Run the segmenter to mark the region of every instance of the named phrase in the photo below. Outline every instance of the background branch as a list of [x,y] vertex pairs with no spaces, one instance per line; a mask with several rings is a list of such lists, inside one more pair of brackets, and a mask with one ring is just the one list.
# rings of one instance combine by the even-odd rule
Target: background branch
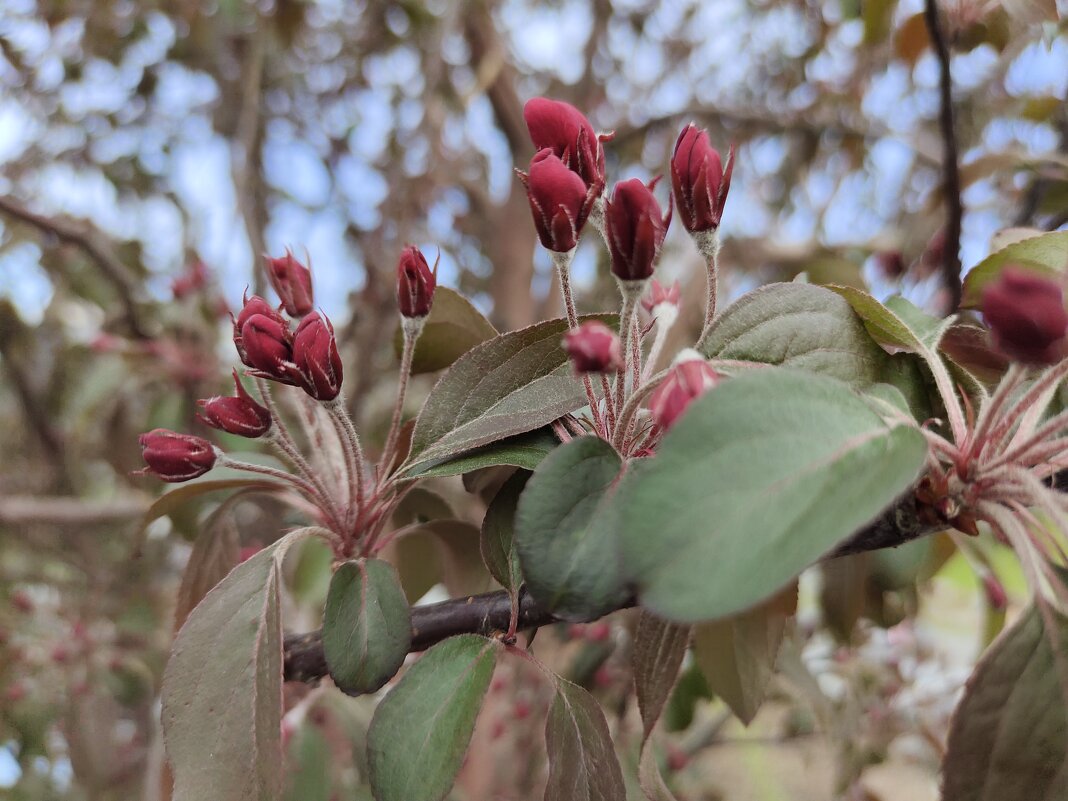
[[46,234],[53,236],[62,242],[74,245],[85,253],[95,262],[117,293],[122,304],[131,333],[138,338],[148,338],[147,330],[143,323],[136,299],[138,293],[136,281],[123,263],[114,253],[110,244],[98,230],[86,222],[80,223],[65,219],[49,217],[31,211],[9,196],[0,196],[0,213],[27,224]]
[[945,286],[949,294],[949,312],[955,311],[959,306],[962,293],[960,247],[963,211],[958,149],[954,124],[950,56],[939,15],[937,0],[925,0],[925,20],[929,35],[940,65],[940,130],[943,142],[943,190],[947,216],[942,266]]

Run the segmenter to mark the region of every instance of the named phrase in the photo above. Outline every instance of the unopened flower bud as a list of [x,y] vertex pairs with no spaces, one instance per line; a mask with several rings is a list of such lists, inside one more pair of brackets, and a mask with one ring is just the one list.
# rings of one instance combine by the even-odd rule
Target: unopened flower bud
[[552,251],[565,253],[576,247],[580,233],[587,219],[595,198],[580,177],[572,171],[549,149],[543,149],[536,154],[531,162],[529,174],[519,174],[525,184],[536,230],[543,246]]
[[701,355],[694,351],[684,351],[664,380],[654,391],[650,399],[649,407],[654,421],[664,430],[670,428],[683,413],[692,401],[717,385],[722,378]]
[[171,287],[174,298],[180,300],[202,289],[207,285],[208,277],[207,265],[200,261],[195,261],[187,268],[186,272],[172,281]]
[[984,289],[982,311],[992,331],[994,345],[1012,360],[1029,364],[1054,364],[1067,355],[1068,314],[1065,310],[1062,289],[1058,283],[1043,276],[1027,272],[1015,265],[1004,268],[998,279]]
[[152,474],[166,482],[180,482],[190,480],[210,471],[216,462],[216,453],[211,443],[199,437],[179,433],[164,429],[156,429],[140,436],[139,441],[142,448],[142,455],[148,467],[137,474]]
[[270,430],[272,421],[269,410],[255,400],[244,388],[235,370],[233,376],[236,388],[236,397],[215,397],[198,401],[203,410],[203,415],[198,415],[199,419],[208,425],[235,435],[250,438],[260,437]]
[[402,250],[397,269],[397,298],[400,314],[406,318],[422,318],[430,313],[436,284],[437,264],[432,272],[420,249],[410,244]]
[[605,222],[613,275],[624,282],[643,281],[652,276],[655,262],[664,240],[671,216],[670,208],[667,215],[662,215],[660,207],[652,191],[655,180],[648,186],[635,178],[617,184],[610,200],[605,203]]
[[562,343],[571,360],[576,374],[591,373],[615,373],[623,368],[622,348],[618,335],[602,322],[594,320],[583,323],[566,334]]
[[292,337],[286,324],[266,315],[253,313],[244,323],[241,329],[241,347],[244,353],[243,361],[253,369],[252,374],[289,384],[295,384],[292,348]]
[[312,281],[310,269],[298,261],[287,247],[285,256],[277,258],[264,256],[269,281],[281,300],[286,312],[293,317],[299,317],[308,314],[314,306]]
[[672,326],[677,318],[680,301],[680,286],[677,280],[667,289],[654,278],[650,283],[650,289],[642,299],[641,303],[646,312],[661,326],[666,327]]
[[730,183],[733,166],[733,146],[728,155],[726,169],[722,167],[720,155],[711,145],[706,131],[691,124],[684,128],[677,139],[671,163],[672,184],[675,201],[684,226],[691,233],[714,230],[719,227]]
[[588,189],[592,189],[595,197],[599,196],[605,184],[605,158],[601,142],[609,137],[598,137],[587,118],[575,107],[565,102],[542,97],[534,97],[524,105],[524,117],[532,142],[537,150],[548,149],[567,167],[581,178]]
[[342,364],[336,344],[333,328],[329,320],[318,312],[314,312],[304,318],[296,330],[293,340],[293,360],[299,385],[310,396],[321,401],[332,401],[340,392],[343,376]]
[[245,323],[254,315],[261,315],[275,321],[281,329],[288,330],[288,323],[278,310],[273,307],[262,297],[254,295],[250,298],[246,295],[243,299],[243,306],[236,319],[231,315],[233,323],[233,336],[235,345],[242,362],[248,366],[254,366],[248,361],[244,346],[241,332]]

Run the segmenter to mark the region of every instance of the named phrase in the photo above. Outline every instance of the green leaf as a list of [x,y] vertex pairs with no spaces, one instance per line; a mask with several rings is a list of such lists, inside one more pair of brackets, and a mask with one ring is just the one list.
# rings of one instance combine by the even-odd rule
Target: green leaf
[[287,784],[286,801],[330,801],[332,787],[330,767],[330,744],[317,727],[306,725],[298,732],[289,749],[290,768]]
[[668,619],[686,623],[718,618],[745,610],[779,591],[808,566],[879,514],[917,478],[927,453],[924,438],[915,428],[886,423],[843,383],[808,373],[785,370],[760,370],[734,377],[695,401],[659,444],[655,458],[634,462],[598,517],[598,527],[618,534],[626,577],[636,589],[642,605]]
[[478,713],[491,680],[498,648],[494,642],[475,635],[460,635],[443,641],[432,648],[410,668],[377,708],[368,735],[368,751],[370,780],[377,801],[441,801],[451,788],[469,745]]
[[178,510],[190,501],[202,495],[213,492],[230,489],[277,491],[287,489],[286,484],[282,480],[261,476],[257,478],[232,478],[204,480],[193,480],[167,492],[155,500],[145,512],[139,524],[139,531],[143,532],[154,520],[172,513]]
[[[482,342],[497,336],[497,330],[464,296],[449,288],[440,286],[435,289],[432,307],[416,345],[413,357],[412,374],[420,374],[440,370],[449,366],[465,353]],[[398,357],[402,354],[403,337],[399,326],[394,337],[394,349]]]
[[515,518],[518,501],[530,475],[527,471],[519,471],[506,481],[488,507],[481,529],[480,547],[483,560],[490,573],[502,586],[513,594],[517,593],[522,583],[522,574],[518,555],[514,541]]
[[897,296],[889,299],[885,305],[868,293],[852,287],[832,286],[830,289],[843,297],[860,317],[868,331],[875,340],[890,352],[903,351],[920,355],[935,352],[945,332],[954,321],[953,317],[942,319],[927,314],[903,297]]
[[711,699],[712,695],[703,674],[697,665],[693,665],[683,671],[678,681],[663,713],[664,728],[671,732],[685,731],[693,723],[697,701]]
[[655,758],[653,749],[649,747],[650,736],[669,698],[678,678],[679,670],[690,639],[691,627],[667,622],[643,609],[640,614],[634,640],[632,659],[635,688],[644,729],[639,758],[639,783],[646,798],[652,801],[674,801],[674,797],[665,785]]
[[980,308],[983,289],[998,278],[1005,266],[1015,264],[1034,272],[1057,278],[1068,268],[1068,231],[1056,231],[1014,242],[993,253],[970,270],[964,278],[962,308]]
[[[477,346],[458,359],[432,389],[417,420],[408,462],[403,472],[414,473],[425,463],[437,463],[482,446],[545,426],[559,417],[584,405],[585,395],[582,383],[574,377],[560,341],[567,329],[567,321],[556,319],[498,336]],[[612,322],[613,316],[599,315],[594,318]]]
[[545,801],[625,801],[626,793],[621,770],[602,710],[594,698],[583,688],[559,678],[546,723],[545,734],[549,766],[549,774],[544,797]]
[[173,801],[199,801],[206,798],[228,801],[265,801],[278,798],[282,787],[280,728],[281,724],[282,638],[279,593],[281,564],[288,549],[311,530],[296,530],[236,567],[192,611],[176,637],[164,675],[162,693],[162,719],[167,752],[174,776]]
[[635,686],[639,709],[644,727],[644,738],[648,737],[660,716],[678,677],[680,667],[689,642],[692,627],[675,624],[661,619],[643,609],[640,614],[634,640],[632,659]]
[[409,606],[393,566],[379,559],[347,561],[337,568],[330,583],[323,620],[323,649],[330,675],[340,689],[350,695],[359,695],[376,691],[392,678],[401,667],[411,647],[411,618]]
[[459,475],[490,467],[511,466],[532,471],[560,443],[551,429],[544,427],[486,445],[438,463],[426,462],[415,465],[404,472],[403,478],[423,478]]
[[559,447],[542,462],[529,480],[519,500],[515,523],[515,538],[527,590],[547,610],[564,619],[578,621],[594,619],[617,607],[627,595],[622,579],[614,533],[607,527],[593,526],[596,511],[620,473],[621,459],[610,444],[595,436],[576,438]]
[[968,683],[952,720],[943,767],[943,801],[996,801],[1014,799],[1033,801],[1060,801],[1068,796],[1068,709],[1058,673],[1063,673],[1068,659],[1068,620],[1051,611],[1057,630],[1049,631],[1039,611],[1032,606],[990,646],[979,662]]
[[887,355],[872,339],[846,300],[828,289],[810,284],[780,283],[763,286],[744,295],[719,316],[706,339],[697,348],[710,359],[738,360],[792,367],[837,378],[859,388],[887,379],[883,376],[887,363]]
[[796,611],[797,589],[796,584],[768,602],[735,616],[697,625],[694,634],[694,654],[712,692],[723,700],[746,726],[752,721],[764,699],[783,637],[787,620]]
[[189,614],[211,589],[217,585],[238,563],[240,555],[240,542],[239,533],[231,517],[224,516],[219,519],[210,521],[195,541],[183,574],[176,601],[174,630],[179,631]]

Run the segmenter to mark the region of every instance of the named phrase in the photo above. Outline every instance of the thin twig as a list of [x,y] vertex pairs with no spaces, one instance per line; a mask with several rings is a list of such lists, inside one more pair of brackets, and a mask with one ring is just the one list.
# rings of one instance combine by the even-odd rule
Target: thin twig
[[943,190],[947,213],[942,266],[945,286],[949,294],[949,312],[955,311],[960,305],[962,293],[961,274],[960,243],[963,213],[958,148],[954,124],[954,114],[952,98],[952,81],[949,49],[943,32],[936,0],[925,0],[925,20],[929,35],[940,66],[940,129],[943,142]]

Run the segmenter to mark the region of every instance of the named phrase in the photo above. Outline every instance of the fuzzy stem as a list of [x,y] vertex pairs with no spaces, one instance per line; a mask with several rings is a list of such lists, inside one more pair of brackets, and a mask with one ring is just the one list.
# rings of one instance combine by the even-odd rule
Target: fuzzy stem
[[411,318],[403,317],[402,321],[403,339],[403,348],[397,394],[390,426],[385,445],[382,452],[381,468],[385,470],[393,457],[400,430],[404,403],[416,344],[426,318]]
[[364,505],[366,462],[356,431],[347,413],[343,395],[339,393],[335,399],[324,404],[333,423],[351,466],[350,473],[350,498],[355,497],[355,508],[350,511],[351,523],[356,520]]
[[600,375],[605,406],[605,421],[604,430],[598,432],[607,439],[609,431],[613,429],[616,418],[616,412],[612,397],[611,389],[607,374],[601,373]]
[[697,232],[692,236],[706,262],[707,274],[707,295],[703,328],[697,342],[702,343],[710,332],[716,311],[718,295],[718,256],[720,244],[717,228],[702,232]]
[[623,447],[625,437],[633,419],[642,401],[667,377],[669,370],[665,369],[644,382],[627,400],[626,404],[622,406],[617,419],[617,423],[614,434],[613,443],[617,450]]
[[968,431],[962,405],[947,369],[945,363],[937,353],[925,348],[920,354],[924,358],[931,370],[936,386],[945,406],[955,444],[960,448],[965,446],[968,435]]
[[217,451],[217,463],[222,466],[237,470],[264,475],[284,481],[290,484],[300,492],[328,517],[330,517],[324,501],[319,495],[316,489],[309,481],[287,472],[266,466],[236,460],[221,451]]
[[[573,248],[569,251],[565,252],[550,251],[553,264],[557,272],[565,307],[565,312],[569,330],[579,327],[576,307],[573,298],[570,280],[570,267],[577,249]],[[583,374],[581,378],[594,421],[599,429],[602,425],[596,397],[593,390],[592,380],[588,374]]]

